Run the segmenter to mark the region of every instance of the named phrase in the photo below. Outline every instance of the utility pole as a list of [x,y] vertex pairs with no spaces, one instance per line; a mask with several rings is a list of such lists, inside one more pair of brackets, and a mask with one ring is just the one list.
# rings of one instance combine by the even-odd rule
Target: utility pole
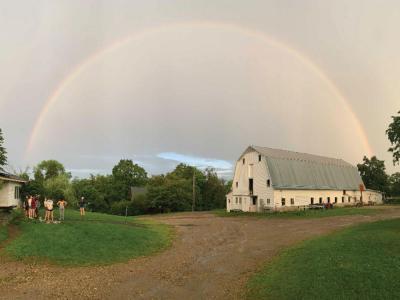
[[196,195],[195,184],[195,169],[193,166],[193,185],[192,190],[193,188],[192,203],[192,212],[194,212],[195,206],[195,199]]

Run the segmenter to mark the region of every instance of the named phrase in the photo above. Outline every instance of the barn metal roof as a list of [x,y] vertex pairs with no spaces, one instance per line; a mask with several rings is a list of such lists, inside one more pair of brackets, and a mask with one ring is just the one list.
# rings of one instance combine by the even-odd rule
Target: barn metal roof
[[359,186],[363,183],[357,168],[341,159],[331,158],[315,155],[271,148],[255,146],[250,146],[245,152],[254,150],[262,155],[266,157],[267,165],[270,173],[272,186],[276,189],[292,189],[347,190],[359,190]]

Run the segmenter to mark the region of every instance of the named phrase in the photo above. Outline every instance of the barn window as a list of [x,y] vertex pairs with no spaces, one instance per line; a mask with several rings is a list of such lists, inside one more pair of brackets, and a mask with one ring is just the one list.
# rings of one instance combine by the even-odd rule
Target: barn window
[[285,206],[285,198],[282,198],[281,201],[282,206]]
[[236,188],[238,188],[238,182],[236,182]]
[[319,204],[322,204],[322,197],[320,197],[319,200]]
[[242,198],[240,196],[239,200],[239,204],[242,204]]
[[228,203],[230,203],[230,199],[228,199]]
[[259,162],[261,162],[261,158],[262,158],[260,154],[258,157]]
[[267,204],[270,204],[270,199],[267,199]]
[[342,197],[342,203],[344,203],[345,199],[345,197]]
[[294,205],[294,198],[291,198],[290,201],[291,201],[291,205]]
[[350,195],[348,198],[348,202],[350,203],[351,199]]
[[237,205],[238,201],[238,197],[235,198],[235,202]]
[[245,159],[244,157],[242,161],[243,163],[244,165],[245,163]]
[[330,203],[330,197],[327,197],[327,202]]
[[337,197],[335,197],[335,199],[334,203],[337,203]]
[[270,187],[270,179],[267,179],[267,187]]
[[310,202],[312,204],[314,204],[314,198],[312,196]]

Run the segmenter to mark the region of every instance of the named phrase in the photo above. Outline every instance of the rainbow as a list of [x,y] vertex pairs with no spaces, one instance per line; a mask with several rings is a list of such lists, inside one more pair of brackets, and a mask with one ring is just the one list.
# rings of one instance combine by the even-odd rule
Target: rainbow
[[364,129],[355,113],[349,103],[331,79],[314,63],[310,59],[291,47],[278,41],[262,32],[257,30],[251,29],[234,24],[206,21],[199,22],[190,22],[174,23],[160,26],[133,33],[92,54],[83,61],[77,65],[73,69],[57,86],[46,101],[35,122],[29,138],[25,154],[26,158],[35,145],[35,141],[45,118],[51,108],[57,101],[63,92],[73,81],[77,79],[84,70],[89,67],[97,61],[104,55],[116,50],[130,42],[167,31],[184,27],[195,27],[215,29],[222,29],[239,33],[262,41],[269,45],[276,47],[297,58],[306,66],[317,74],[324,81],[344,107],[354,121],[356,129],[362,140],[364,147],[370,157],[373,152]]

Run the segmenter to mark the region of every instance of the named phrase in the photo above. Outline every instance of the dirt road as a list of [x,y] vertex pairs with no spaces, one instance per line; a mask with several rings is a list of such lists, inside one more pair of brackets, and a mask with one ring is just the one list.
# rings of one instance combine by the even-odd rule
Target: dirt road
[[400,216],[400,208],[387,208],[384,212],[373,216],[349,216],[315,219],[283,219],[233,218],[220,218],[208,213],[190,213],[153,217],[152,219],[174,226],[176,230],[176,238],[171,248],[155,256],[136,259],[129,262],[103,267],[63,268],[50,265],[30,265],[22,262],[0,261],[0,299],[48,299],[52,298],[63,299],[83,299],[87,298],[98,299],[239,299],[243,297],[244,286],[249,276],[275,255],[283,248],[305,239],[328,233],[353,224]]

